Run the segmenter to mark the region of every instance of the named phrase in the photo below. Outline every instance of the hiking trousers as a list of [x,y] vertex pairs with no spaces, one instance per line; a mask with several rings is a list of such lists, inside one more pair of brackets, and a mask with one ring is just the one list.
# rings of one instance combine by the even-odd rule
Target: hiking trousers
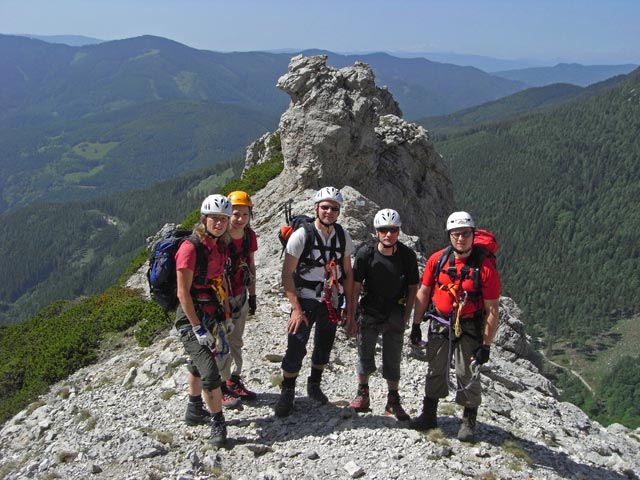
[[[473,319],[461,322],[463,334],[452,344],[457,389],[470,385],[466,390],[456,392],[455,399],[456,403],[465,407],[477,408],[481,403],[481,385],[479,381],[471,383],[472,373],[470,365],[475,351],[482,343],[482,320]],[[425,386],[425,396],[431,398],[444,398],[448,396],[449,391],[446,374],[449,361],[449,349],[448,328],[435,325],[436,321],[431,318],[426,349],[426,357],[428,363]]]
[[233,330],[226,336],[230,349],[230,353],[221,359],[216,359],[218,368],[223,381],[229,380],[232,375],[236,375],[240,376],[243,364],[242,350],[243,346],[243,335],[249,310],[248,299],[248,295],[245,294],[229,298],[230,309],[232,313],[231,317],[233,324]]
[[403,319],[404,307],[398,305],[389,312],[384,319],[372,312],[363,311],[358,318],[358,355],[357,374],[369,376],[376,371],[375,354],[378,338],[382,336],[382,375],[385,380],[392,381],[400,381],[400,367],[404,337],[404,323]]
[[326,365],[329,361],[336,334],[337,324],[329,321],[327,308],[325,303],[312,299],[308,299],[297,297],[308,321],[309,325],[301,324],[296,334],[288,333],[287,349],[282,362],[282,368],[284,372],[295,374],[299,372],[302,366],[302,362],[307,353],[307,345],[313,327],[315,324],[314,343],[311,361],[313,365]]
[[[186,353],[190,356],[187,365],[187,370],[193,375],[201,379],[202,387],[204,390],[211,391],[221,386],[221,377],[214,356],[209,348],[201,345],[198,341],[190,323],[189,324],[187,319],[187,325],[180,326],[178,330],[179,338],[183,345]],[[176,312],[176,318],[186,319],[186,316],[179,305]],[[183,323],[179,321],[179,325]]]

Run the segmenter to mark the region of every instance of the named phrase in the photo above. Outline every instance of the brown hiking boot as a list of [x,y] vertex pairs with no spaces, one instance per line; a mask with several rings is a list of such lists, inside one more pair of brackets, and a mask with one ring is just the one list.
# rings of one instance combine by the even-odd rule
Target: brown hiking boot
[[370,403],[369,390],[368,386],[359,386],[355,398],[349,403],[349,407],[353,408],[357,412],[370,411]]
[[328,404],[328,399],[326,395],[322,391],[320,387],[320,382],[318,382],[311,380],[311,377],[308,377],[307,386],[307,394],[309,398],[323,405]]
[[398,421],[407,421],[411,419],[409,415],[406,413],[401,404],[399,395],[396,393],[389,393],[388,396],[387,403],[385,407],[385,415],[394,415]]
[[458,432],[457,436],[458,440],[466,442],[473,442],[475,439],[477,408],[465,407],[463,412],[462,423]]
[[409,427],[416,430],[424,431],[437,428],[437,413],[438,399],[428,397],[424,397],[423,404],[423,411],[419,416],[409,422]]

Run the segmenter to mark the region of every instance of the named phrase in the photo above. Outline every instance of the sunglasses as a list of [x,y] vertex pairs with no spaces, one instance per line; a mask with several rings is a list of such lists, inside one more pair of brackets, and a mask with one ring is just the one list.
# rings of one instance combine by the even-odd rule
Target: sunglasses
[[456,239],[461,237],[465,239],[466,239],[472,236],[473,232],[474,231],[468,230],[470,231],[456,232],[452,232],[451,231],[450,236]]
[[390,233],[394,234],[398,234],[400,229],[398,228],[400,227],[382,227],[377,229],[378,232],[384,234]]
[[329,210],[333,212],[338,212],[340,211],[340,207],[337,207],[329,205],[320,205],[319,208],[324,211],[329,211]]

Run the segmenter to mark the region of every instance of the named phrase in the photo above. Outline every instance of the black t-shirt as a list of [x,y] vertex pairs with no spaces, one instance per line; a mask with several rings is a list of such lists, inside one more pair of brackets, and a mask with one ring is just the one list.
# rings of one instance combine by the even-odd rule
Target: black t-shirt
[[394,303],[400,298],[406,295],[407,285],[417,285],[419,281],[419,275],[416,254],[409,248],[398,242],[398,247],[393,255],[387,256],[381,254],[378,250],[376,244],[368,245],[359,249],[355,257],[353,269],[355,281],[363,284],[365,291],[365,296],[369,300],[376,299],[376,303],[381,300]]

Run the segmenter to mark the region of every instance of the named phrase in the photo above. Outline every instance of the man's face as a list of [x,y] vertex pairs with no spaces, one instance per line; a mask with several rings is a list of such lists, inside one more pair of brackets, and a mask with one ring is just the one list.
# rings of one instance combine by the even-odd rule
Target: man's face
[[339,215],[340,211],[340,205],[336,202],[329,200],[323,200],[316,205],[316,216],[325,224],[330,224],[334,223],[337,219]]
[[381,227],[376,229],[376,234],[379,241],[386,247],[390,247],[396,244],[397,242],[400,229],[399,227]]
[[449,231],[449,235],[452,246],[457,250],[461,252],[465,252],[469,251],[472,247],[473,243],[473,229],[469,228],[456,228]]

